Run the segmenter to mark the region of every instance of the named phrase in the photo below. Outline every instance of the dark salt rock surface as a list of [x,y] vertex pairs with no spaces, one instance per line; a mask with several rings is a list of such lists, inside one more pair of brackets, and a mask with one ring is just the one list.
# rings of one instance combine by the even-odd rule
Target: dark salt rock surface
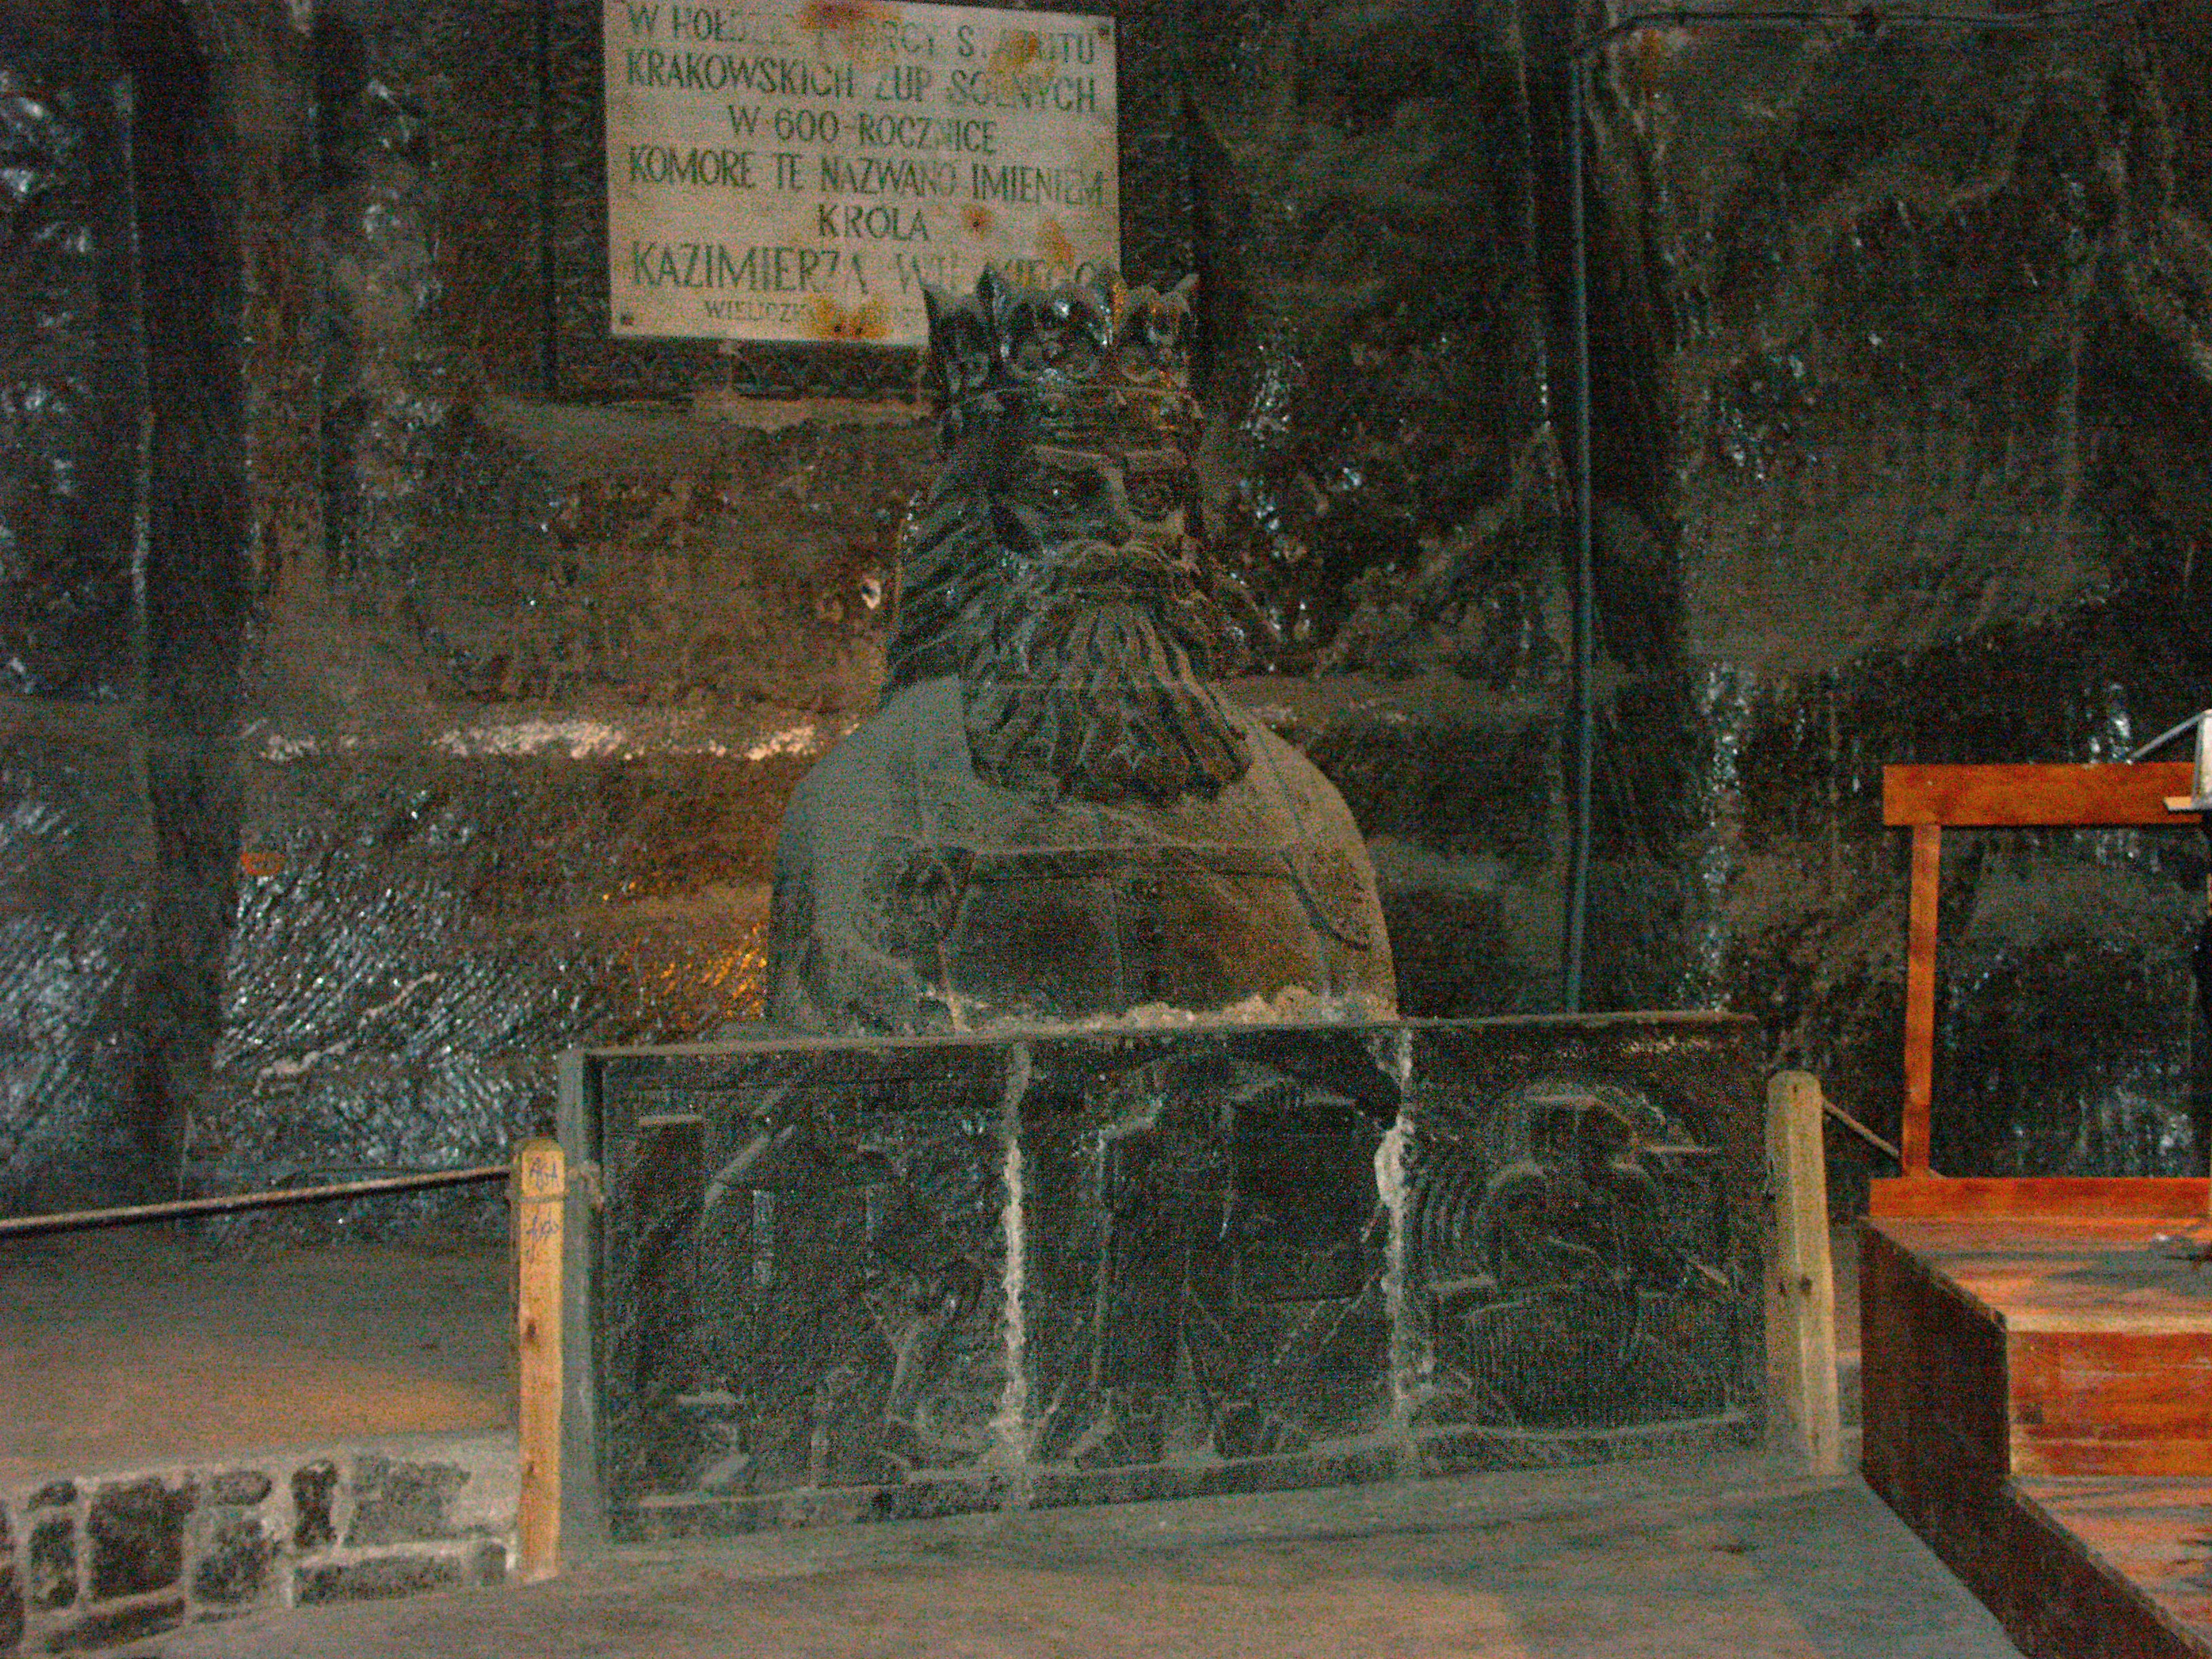
[[1202,1022],[1165,1031],[1125,1024],[977,1039],[797,1040],[591,1056],[566,1129],[572,1157],[599,1159],[609,1187],[595,1286],[599,1458],[618,1538],[1334,1483],[1469,1468],[1596,1461],[1751,1438],[1761,1416],[1759,1066],[1755,1024],[1721,1015],[1324,1025]]
[[224,1520],[216,1529],[206,1554],[202,1559],[193,1577],[194,1595],[201,1601],[220,1606],[237,1606],[253,1601],[266,1589],[278,1546],[257,1516],[238,1516]]
[[386,1599],[463,1586],[468,1581],[465,1564],[454,1559],[401,1556],[301,1568],[295,1576],[295,1601],[302,1606],[334,1601]]
[[31,1530],[28,1555],[31,1604],[44,1611],[72,1606],[77,1596],[77,1550],[74,1518],[65,1516],[39,1521]]
[[353,1487],[354,1513],[345,1540],[349,1547],[423,1540],[455,1535],[456,1530],[448,1515],[450,1503],[467,1483],[468,1472],[457,1465],[397,1462],[380,1456],[363,1455],[357,1462]]
[[271,1490],[272,1481],[265,1471],[251,1469],[222,1472],[209,1483],[208,1499],[211,1504],[223,1505],[251,1505],[263,1501]]
[[185,1604],[180,1597],[153,1603],[131,1606],[97,1614],[80,1621],[53,1650],[58,1651],[83,1650],[121,1645],[173,1630],[184,1621]]
[[92,1545],[91,1565],[92,1600],[100,1601],[159,1590],[177,1583],[183,1571],[185,1524],[197,1504],[197,1492],[189,1485],[172,1490],[157,1477],[102,1487],[91,1504],[88,1528]]

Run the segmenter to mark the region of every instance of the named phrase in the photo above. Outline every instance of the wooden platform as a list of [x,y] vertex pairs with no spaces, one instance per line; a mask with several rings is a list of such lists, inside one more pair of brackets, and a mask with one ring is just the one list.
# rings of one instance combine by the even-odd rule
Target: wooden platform
[[1888,1215],[1867,1221],[1862,1231],[1863,1463],[1868,1481],[1973,1589],[2035,1659],[2212,1659],[2212,1267],[2188,1260],[2212,1228],[2166,1218],[1933,1219]]

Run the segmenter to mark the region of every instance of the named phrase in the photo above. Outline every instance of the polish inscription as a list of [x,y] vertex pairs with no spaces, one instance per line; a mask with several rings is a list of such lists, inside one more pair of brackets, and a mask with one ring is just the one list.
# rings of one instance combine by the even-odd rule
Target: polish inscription
[[1119,215],[1114,20],[1093,15],[844,0],[766,0],[719,5],[606,0],[605,15],[610,291],[616,336],[921,344],[927,341],[922,284],[967,292],[986,264],[1031,287],[1070,280],[1091,268],[1118,265]]

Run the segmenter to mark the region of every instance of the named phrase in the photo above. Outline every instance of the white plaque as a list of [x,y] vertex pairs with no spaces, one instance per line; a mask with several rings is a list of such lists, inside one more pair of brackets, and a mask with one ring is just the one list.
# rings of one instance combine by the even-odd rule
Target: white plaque
[[763,0],[717,5],[606,0],[605,16],[610,292],[615,335],[920,344],[927,339],[921,284],[965,291],[988,264],[1033,287],[1068,280],[1088,266],[1118,266],[1118,162],[1114,20],[1099,15],[855,0]]

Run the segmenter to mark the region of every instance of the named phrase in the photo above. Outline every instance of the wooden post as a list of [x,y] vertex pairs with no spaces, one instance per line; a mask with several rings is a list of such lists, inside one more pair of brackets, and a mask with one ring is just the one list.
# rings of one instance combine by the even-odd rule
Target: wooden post
[[1908,950],[1904,1064],[1905,1095],[1899,1129],[1900,1174],[1905,1178],[1930,1174],[1930,1132],[1936,1018],[1936,966],[1940,899],[1942,826],[1923,823],[1913,827],[1908,916]]
[[1805,1073],[1784,1072],[1771,1079],[1767,1103],[1767,1148],[1772,1219],[1765,1293],[1769,1385],[1774,1428],[1802,1450],[1810,1472],[1819,1476],[1841,1474],[1840,1430],[1837,1382],[1834,1297],[1825,1180],[1822,1093],[1818,1079]]
[[556,1575],[560,1566],[562,1370],[562,1321],[565,1169],[562,1148],[556,1140],[538,1138],[525,1142],[517,1153],[514,1190],[518,1268],[519,1434],[518,1577],[523,1583],[539,1582]]

